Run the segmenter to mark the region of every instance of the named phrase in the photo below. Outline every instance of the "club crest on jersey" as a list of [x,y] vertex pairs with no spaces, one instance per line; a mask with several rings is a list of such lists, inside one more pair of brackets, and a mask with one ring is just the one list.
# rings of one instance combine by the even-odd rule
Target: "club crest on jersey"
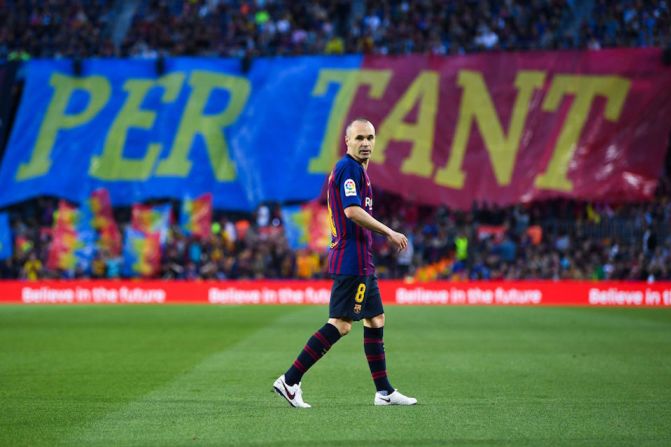
[[344,183],[345,196],[347,197],[352,196],[356,196],[357,195],[356,191],[356,187],[355,183],[353,179],[346,179]]

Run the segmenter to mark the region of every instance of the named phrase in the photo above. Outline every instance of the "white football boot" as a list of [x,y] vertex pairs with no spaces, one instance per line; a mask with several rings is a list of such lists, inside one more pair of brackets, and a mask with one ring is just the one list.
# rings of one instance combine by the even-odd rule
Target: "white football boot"
[[376,392],[374,400],[374,405],[378,406],[393,405],[414,405],[417,403],[417,399],[403,395],[397,389],[393,393],[386,395],[381,394],[380,392]]
[[274,391],[288,401],[291,406],[297,408],[311,408],[311,406],[303,401],[302,396],[301,384],[300,383],[293,385],[288,385],[285,380],[285,375],[283,374],[274,382],[273,387]]

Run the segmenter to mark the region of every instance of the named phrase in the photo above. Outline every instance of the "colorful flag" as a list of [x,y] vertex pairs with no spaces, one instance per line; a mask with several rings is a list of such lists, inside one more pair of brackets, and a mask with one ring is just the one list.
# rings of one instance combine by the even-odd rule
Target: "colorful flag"
[[167,239],[169,228],[172,222],[172,206],[169,204],[155,206],[136,204],[132,206],[132,228],[146,235],[151,235],[155,233],[159,234],[161,244],[164,244]]
[[90,210],[92,225],[99,233],[98,246],[99,248],[108,252],[113,257],[120,256],[122,247],[121,234],[114,217],[108,190],[103,187],[92,192],[91,196],[82,209]]
[[77,262],[75,251],[78,248],[83,248],[78,239],[76,232],[61,228],[61,229],[54,228],[52,234],[53,239],[49,248],[47,266],[51,269],[58,269],[71,271],[75,269]]
[[33,249],[34,245],[32,241],[28,237],[21,235],[16,235],[14,243],[14,250],[20,255],[26,255],[29,251]]
[[77,266],[87,271],[94,256],[97,234],[91,225],[91,221],[87,216],[86,212],[81,212],[75,207],[64,201],[60,201],[57,215],[52,228],[52,242],[50,246],[47,263],[48,268],[73,271]]
[[201,238],[205,238],[209,237],[211,233],[212,211],[212,194],[206,193],[193,200],[187,197],[183,201],[180,216],[180,226],[185,235],[193,235]]
[[0,213],[0,260],[6,259],[11,257],[13,253],[12,239],[10,223],[9,217],[8,213]]
[[126,228],[124,245],[123,249],[124,265],[125,274],[130,277],[150,277],[158,273],[160,266],[161,249],[160,248],[160,237],[159,233],[146,234],[138,230],[131,228]]
[[330,230],[328,219],[328,211],[326,207],[317,203],[308,203],[298,206],[286,207],[282,209],[282,214],[285,231],[289,244],[294,249],[309,248],[316,251],[323,251],[327,249],[330,243]]

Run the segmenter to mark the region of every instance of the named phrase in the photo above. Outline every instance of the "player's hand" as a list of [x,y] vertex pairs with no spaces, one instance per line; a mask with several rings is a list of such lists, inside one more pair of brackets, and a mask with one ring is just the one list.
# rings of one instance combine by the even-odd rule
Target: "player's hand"
[[392,231],[390,235],[387,238],[393,248],[394,248],[398,251],[402,251],[406,248],[408,244],[408,240],[406,236],[398,232]]

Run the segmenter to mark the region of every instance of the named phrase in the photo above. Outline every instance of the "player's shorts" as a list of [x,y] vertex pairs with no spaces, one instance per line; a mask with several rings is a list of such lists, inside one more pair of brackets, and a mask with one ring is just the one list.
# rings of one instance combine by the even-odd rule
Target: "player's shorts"
[[363,276],[343,275],[334,275],[334,282],[332,287],[329,308],[329,318],[343,318],[358,321],[364,318],[371,318],[384,313],[382,302],[376,275]]

